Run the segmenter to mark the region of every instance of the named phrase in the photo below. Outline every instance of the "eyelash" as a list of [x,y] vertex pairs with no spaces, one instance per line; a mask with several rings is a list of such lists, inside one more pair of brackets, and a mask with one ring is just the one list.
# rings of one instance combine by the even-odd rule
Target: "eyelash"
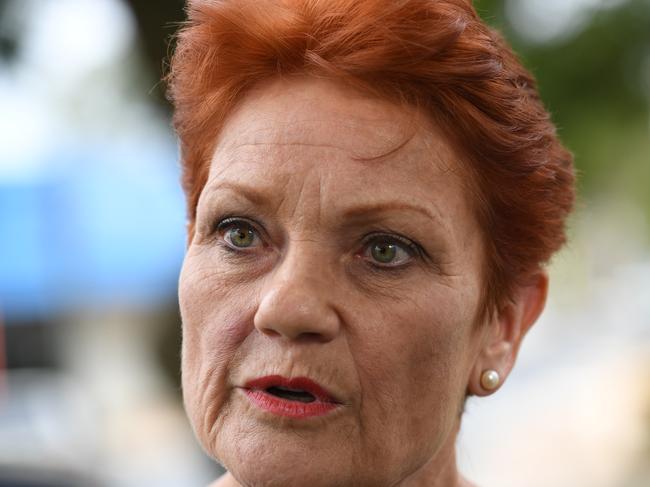
[[[386,231],[378,230],[366,235],[365,235],[362,241],[362,247],[364,250],[368,248],[370,244],[379,242],[384,243],[397,243],[412,257],[423,259],[427,258],[427,254],[419,244],[401,235],[388,232]],[[225,217],[219,221],[215,227],[215,232],[222,236],[228,228],[235,224],[243,224],[253,230],[259,239],[263,241],[262,237],[263,232],[258,229],[260,225],[253,220],[245,217]],[[245,256],[251,253],[243,249],[237,249],[225,242],[223,237],[218,239],[222,248],[236,256],[247,257]],[[401,271],[410,265],[410,262],[396,266],[384,265],[368,261],[369,265],[376,270]]]

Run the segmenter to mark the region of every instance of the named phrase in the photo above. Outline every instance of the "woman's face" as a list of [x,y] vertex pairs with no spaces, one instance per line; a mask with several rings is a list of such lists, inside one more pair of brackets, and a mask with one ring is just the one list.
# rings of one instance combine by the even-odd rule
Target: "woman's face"
[[216,145],[208,180],[198,203],[195,235],[188,250],[181,273],[179,294],[183,326],[182,374],[185,405],[200,442],[244,485],[302,486],[339,485],[372,486],[395,485],[426,470],[440,470],[453,458],[454,440],[472,366],[480,344],[475,320],[481,294],[483,253],[481,236],[471,208],[459,163],[437,130],[419,113],[366,97],[326,81],[297,80],[269,82],[248,95],[226,124]]

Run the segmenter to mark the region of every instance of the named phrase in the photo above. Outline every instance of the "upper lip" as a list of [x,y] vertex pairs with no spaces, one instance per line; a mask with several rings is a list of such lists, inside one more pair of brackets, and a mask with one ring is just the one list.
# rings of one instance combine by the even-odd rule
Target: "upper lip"
[[270,375],[257,378],[246,382],[245,388],[253,390],[265,390],[271,387],[281,387],[296,390],[306,391],[314,396],[319,400],[324,402],[341,403],[338,399],[324,387],[312,380],[306,377],[300,377],[288,378],[278,375]]

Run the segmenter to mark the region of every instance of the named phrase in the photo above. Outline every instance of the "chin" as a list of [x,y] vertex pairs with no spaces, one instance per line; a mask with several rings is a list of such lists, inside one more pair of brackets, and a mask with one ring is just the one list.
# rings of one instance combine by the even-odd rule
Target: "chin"
[[278,446],[274,444],[268,446],[269,450],[265,449],[266,442],[255,445],[250,442],[245,442],[234,451],[230,449],[223,461],[224,467],[245,487],[327,487],[353,485],[361,485],[346,474],[349,470],[349,465],[342,464],[341,459],[322,455],[296,445]]
[[253,466],[244,464],[229,470],[232,475],[243,487],[326,487],[365,486],[378,485],[367,483],[361,484],[351,479],[342,477],[334,465],[321,468],[310,468],[310,465],[295,465],[282,469],[275,465],[261,465]]
[[319,487],[381,485],[376,482],[365,481],[351,476],[352,472],[358,473],[354,467],[354,454],[349,443],[341,441],[340,430],[338,437],[325,430],[300,427],[294,429],[279,425],[233,424],[226,422],[216,438],[214,455],[242,486],[251,487]]
[[356,451],[352,443],[339,437],[338,442],[331,442],[315,433],[313,438],[303,430],[268,436],[266,432],[259,431],[247,437],[239,437],[236,444],[232,441],[217,442],[218,446],[215,456],[220,462],[243,487],[389,487],[397,484],[404,475],[401,469],[391,470],[391,459],[385,457],[383,462],[378,458],[370,459]]

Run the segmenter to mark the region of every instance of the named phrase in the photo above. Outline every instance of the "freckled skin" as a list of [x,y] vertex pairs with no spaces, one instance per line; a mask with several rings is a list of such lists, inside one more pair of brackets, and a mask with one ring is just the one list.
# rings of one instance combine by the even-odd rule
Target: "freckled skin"
[[[286,486],[466,486],[456,471],[454,448],[461,407],[484,336],[476,322],[482,282],[483,246],[457,157],[433,126],[419,113],[362,95],[326,81],[300,80],[265,83],[248,95],[226,123],[215,148],[208,179],[197,208],[196,233],[188,249],[178,285],[183,327],[182,371],[185,406],[199,441],[231,472],[218,485]],[[328,416],[301,420],[275,417],[254,407],[240,389],[247,380],[271,374],[309,377],[335,392],[345,403]],[[428,257],[406,254],[406,265],[399,269],[376,268],[363,237],[378,230],[417,241]],[[231,251],[224,249],[225,232],[214,230],[221,219],[235,216],[255,221],[257,241],[250,248]],[[368,215],[344,216],[350,208],[382,202],[400,203]],[[253,204],[235,186],[246,186],[266,195],[266,202]],[[423,207],[430,216],[406,208],[407,204]],[[406,140],[407,144],[388,156],[378,158]]]

